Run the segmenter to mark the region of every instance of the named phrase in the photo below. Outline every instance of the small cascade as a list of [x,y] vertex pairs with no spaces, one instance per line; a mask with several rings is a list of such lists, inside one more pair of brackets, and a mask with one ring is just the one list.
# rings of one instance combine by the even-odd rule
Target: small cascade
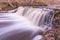
[[[4,40],[6,38],[8,39],[8,37],[10,37],[11,36],[11,38],[10,39],[14,39],[15,40],[15,38],[17,38],[16,40],[19,39],[19,40],[26,40],[26,39],[29,40],[32,39],[32,40],[40,40],[42,38],[42,35],[40,35],[40,32],[44,31],[43,32],[46,31],[46,29],[48,30],[48,29],[51,29],[52,28],[52,21],[53,21],[54,14],[53,14],[53,9],[47,9],[47,8],[33,8],[33,7],[22,7],[21,5],[18,9],[12,10],[5,13],[5,12],[3,13],[2,12],[0,13],[0,40]],[[16,36],[12,36],[12,35],[16,35]],[[16,36],[19,36],[19,37],[16,37]],[[32,34],[30,35],[30,33]],[[25,38],[25,39],[22,39]],[[51,28],[50,27],[51,27]],[[47,28],[48,28],[48,29]],[[18,35],[19,34],[19,35]],[[33,37],[33,38],[32,38]]]
[[[23,8],[22,6],[23,13],[21,13],[19,14],[27,18],[35,25],[40,26],[47,25],[51,25],[52,27],[52,22],[54,14],[53,16],[53,10],[52,9],[40,8],[27,7]],[[19,9],[20,8],[21,11],[21,7],[18,8]]]

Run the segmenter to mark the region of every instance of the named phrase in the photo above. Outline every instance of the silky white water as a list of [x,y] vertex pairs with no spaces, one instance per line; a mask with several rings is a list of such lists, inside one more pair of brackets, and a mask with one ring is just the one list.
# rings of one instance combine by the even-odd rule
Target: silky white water
[[[16,12],[12,13],[13,10],[8,12],[9,13],[0,13],[1,14],[0,17],[0,40],[4,37],[1,35],[3,35],[9,32],[16,30],[22,30],[19,32],[23,32],[27,30],[33,31],[32,35],[35,35],[33,34],[40,30],[43,31],[45,31],[52,28],[52,25],[53,15],[52,11],[54,10],[43,8],[39,8],[25,7],[19,7]],[[37,36],[32,40],[38,40],[35,38],[39,37]],[[41,34],[40,37],[42,37]],[[48,29],[47,30],[47,28],[48,28]],[[9,33],[9,35],[10,35],[10,34]]]
[[[44,8],[35,8],[31,7],[27,8],[29,7],[23,8],[23,6],[21,10],[21,6],[18,10],[25,11],[24,12],[19,14],[25,17],[30,20],[33,24],[37,25],[38,26],[47,24],[45,25],[50,25],[48,24],[52,25],[52,21],[54,16],[53,14],[53,10]],[[19,12],[21,11],[17,11]]]

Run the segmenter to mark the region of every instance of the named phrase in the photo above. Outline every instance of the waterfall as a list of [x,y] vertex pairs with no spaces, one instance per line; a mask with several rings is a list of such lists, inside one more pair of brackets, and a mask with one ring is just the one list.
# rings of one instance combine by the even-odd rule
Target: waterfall
[[[25,7],[23,8],[23,7],[19,7],[18,10],[20,9],[21,10],[21,8],[22,8],[23,11],[23,13],[20,13],[20,15],[24,16],[25,17],[33,23],[34,25],[37,25],[37,26],[49,25],[49,26],[52,26],[52,21],[54,16],[53,14],[53,10],[52,9],[46,9],[46,8],[33,8],[33,7]],[[21,11],[22,12],[22,11]]]
[[[54,17],[53,10],[52,9],[47,9],[47,8],[33,8],[33,7],[22,7],[21,5],[20,7],[14,10],[8,11],[7,13],[4,12],[4,13],[0,13],[0,40],[1,40],[7,37],[7,36],[13,35],[18,33],[23,33],[19,35],[25,35],[25,34],[29,36],[24,36],[26,39],[23,40],[26,40],[27,39],[27,40],[31,40],[29,39],[31,37],[34,36],[33,40],[41,39],[42,37],[41,35],[38,34],[37,36],[37,33],[42,31],[46,31],[47,27],[48,29],[51,29],[52,26],[53,17]],[[31,35],[28,35],[28,34],[30,34],[31,31]],[[36,34],[36,37],[34,35]],[[18,37],[19,39],[22,39]],[[15,11],[13,12],[13,11]],[[24,34],[24,33],[26,33]],[[28,34],[27,33],[28,33]],[[20,37],[21,37],[21,36]],[[16,38],[16,37],[15,37]],[[40,37],[40,38],[39,38]],[[22,38],[23,39],[23,38]]]

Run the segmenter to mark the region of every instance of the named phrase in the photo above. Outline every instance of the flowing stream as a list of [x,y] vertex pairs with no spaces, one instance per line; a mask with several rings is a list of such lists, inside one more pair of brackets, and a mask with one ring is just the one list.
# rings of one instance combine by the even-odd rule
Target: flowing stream
[[[39,34],[41,31],[45,31],[53,28],[52,27],[53,25],[52,25],[53,17],[54,17],[53,10],[52,9],[46,9],[46,8],[33,8],[33,7],[18,7],[17,9],[6,12],[0,12],[0,40],[10,40],[10,39],[12,40],[17,40],[18,39],[18,40],[38,40],[42,38],[42,36]],[[21,35],[25,35],[24,37],[25,37],[25,39],[21,38],[20,39],[16,37],[16,39],[12,37],[12,39],[10,38],[10,39],[8,39],[8,37],[19,33],[22,33],[20,36],[21,37]],[[31,34],[29,38],[29,35],[27,33],[29,33],[30,34],[31,31]],[[23,34],[25,32],[26,34]],[[35,37],[34,35],[36,35]],[[27,36],[26,35],[27,34]],[[31,38],[31,37],[33,37]],[[13,32],[12,31],[13,31]],[[27,32],[26,32],[27,31]],[[37,33],[38,33],[38,34]],[[26,37],[25,37],[26,36]],[[33,36],[34,36],[34,37]],[[7,38],[7,39],[6,39]]]

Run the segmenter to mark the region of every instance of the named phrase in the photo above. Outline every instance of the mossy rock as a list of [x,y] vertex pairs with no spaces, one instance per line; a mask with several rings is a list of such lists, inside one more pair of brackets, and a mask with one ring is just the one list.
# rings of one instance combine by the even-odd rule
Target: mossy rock
[[60,10],[57,10],[53,13],[55,13],[54,18],[53,24],[55,26],[53,27],[60,28]]

